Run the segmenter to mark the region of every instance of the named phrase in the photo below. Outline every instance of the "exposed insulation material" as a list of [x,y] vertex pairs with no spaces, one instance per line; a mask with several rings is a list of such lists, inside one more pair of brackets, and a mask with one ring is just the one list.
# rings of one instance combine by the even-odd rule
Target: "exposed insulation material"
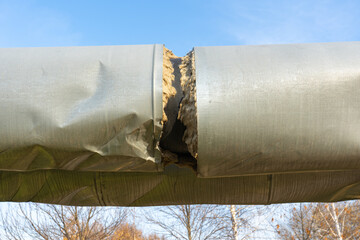
[[196,91],[195,61],[194,52],[192,51],[182,58],[182,64],[180,65],[181,79],[180,79],[184,97],[181,102],[180,109],[178,117],[186,127],[183,138],[183,141],[187,144],[189,152],[191,153],[193,157],[197,158],[198,135],[197,132],[197,114]]
[[[164,47],[163,68],[163,118],[162,122],[163,126],[160,143],[162,156],[162,162],[163,166],[174,164],[181,167],[188,167],[196,171],[197,163],[193,153],[189,151],[194,148],[192,145],[192,141],[187,141],[189,133],[192,134],[194,125],[189,122],[189,118],[196,117],[196,112],[194,116],[194,108],[188,104],[193,104],[194,98],[190,99],[190,95],[194,93],[194,86],[189,87],[184,78],[187,78],[186,68],[190,67],[192,66],[188,64],[191,57],[180,58],[175,56],[172,52]],[[181,103],[185,98],[186,100],[182,109],[183,113],[180,114]],[[189,117],[178,117],[181,115],[189,115]],[[187,121],[188,127],[183,121],[183,120]],[[190,126],[190,132],[186,130]]]
[[172,82],[173,82],[175,78],[173,73],[174,69],[170,60],[170,59],[175,58],[177,58],[170,50],[164,47],[163,50],[163,101],[163,116],[162,121],[163,123],[167,121],[168,119],[164,109],[166,106],[170,97],[175,96],[177,90],[173,87]]

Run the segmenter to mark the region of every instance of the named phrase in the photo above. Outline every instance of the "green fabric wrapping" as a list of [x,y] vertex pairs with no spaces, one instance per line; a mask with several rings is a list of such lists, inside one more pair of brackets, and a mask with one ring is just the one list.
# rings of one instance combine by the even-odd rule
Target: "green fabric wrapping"
[[0,172],[0,201],[26,202],[30,201],[46,203],[83,206],[149,206],[183,204],[264,204],[294,202],[304,202],[313,201],[317,202],[330,201],[337,201],[360,198],[360,171],[319,172],[315,173],[283,174],[221,178],[197,178],[195,173],[190,169],[168,166],[163,173],[121,173],[99,172],[81,172],[61,170],[41,170],[25,172]]

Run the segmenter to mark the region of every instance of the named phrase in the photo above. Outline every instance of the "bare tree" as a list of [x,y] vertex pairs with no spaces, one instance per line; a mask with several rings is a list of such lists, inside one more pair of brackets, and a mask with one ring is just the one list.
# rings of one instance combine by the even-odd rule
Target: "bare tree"
[[236,240],[240,239],[242,240],[251,238],[251,235],[260,229],[251,221],[254,219],[260,214],[265,214],[264,210],[263,208],[261,212],[258,207],[246,205],[230,205],[227,211],[225,211],[223,216],[222,216],[220,221],[227,222],[225,229],[224,227],[224,232],[226,237],[232,240]]
[[1,224],[3,235],[1,239],[29,239],[27,238],[48,240],[55,239],[74,240],[97,239],[115,239],[114,236],[119,233],[126,223],[127,211],[121,208],[76,207],[39,204],[31,204],[29,205],[19,204],[14,205],[9,205],[7,211],[1,213]]
[[285,224],[277,223],[275,226],[276,232],[281,239],[286,239],[291,240],[295,239],[302,240],[308,240],[312,239],[317,234],[317,230],[314,215],[316,206],[313,204],[305,204],[301,203],[294,206],[291,210],[290,214],[286,215],[285,213]]
[[123,224],[113,235],[110,239],[113,240],[164,240],[166,239],[162,237],[157,235],[158,234],[153,233],[148,236],[145,236],[144,238],[142,231],[137,228],[134,224]]
[[352,239],[360,239],[360,201],[346,201],[348,202],[330,203],[308,204],[299,204],[299,206],[293,208],[292,212],[289,215],[285,224],[276,224],[276,230],[279,236],[283,239],[299,239],[303,240],[312,239],[335,239],[339,240]]
[[271,224],[268,224],[268,216],[273,212],[275,208],[267,206],[241,205],[229,205],[219,213],[218,218],[224,225],[223,231],[223,235],[226,239],[237,240],[253,239],[257,233],[263,233],[267,232],[266,227],[271,227]]
[[160,207],[155,211],[149,211],[145,212],[146,218],[150,223],[160,228],[163,234],[170,239],[184,239],[188,240],[207,239],[221,239],[238,240],[251,239],[254,237],[254,233],[262,231],[265,225],[272,227],[267,222],[268,215],[272,209],[266,206],[224,205],[181,205],[177,206]]
[[213,205],[179,205],[175,206],[158,207],[154,210],[145,212],[146,219],[152,224],[154,224],[159,227],[164,235],[169,239],[203,240],[210,239],[224,239],[221,231],[225,228],[225,224],[218,221],[218,211],[223,206]]
[[238,240],[238,234],[239,222],[237,217],[237,213],[235,205],[230,205],[230,211],[232,226],[232,239],[234,240]]
[[348,239],[360,239],[360,200],[356,201],[350,201],[346,202],[334,203],[319,204],[316,209],[316,213],[318,217],[319,221],[316,226],[319,230],[319,236],[323,238],[343,240]]

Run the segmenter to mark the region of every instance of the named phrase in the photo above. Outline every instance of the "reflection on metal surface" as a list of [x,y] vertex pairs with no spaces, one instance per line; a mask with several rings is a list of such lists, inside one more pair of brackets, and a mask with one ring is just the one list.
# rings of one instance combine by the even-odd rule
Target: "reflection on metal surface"
[[199,137],[198,166],[199,175],[203,177],[222,177],[276,173],[332,171],[360,169],[360,42],[350,42],[346,43],[297,44],[283,45],[211,47],[195,47],[197,90],[198,124]]

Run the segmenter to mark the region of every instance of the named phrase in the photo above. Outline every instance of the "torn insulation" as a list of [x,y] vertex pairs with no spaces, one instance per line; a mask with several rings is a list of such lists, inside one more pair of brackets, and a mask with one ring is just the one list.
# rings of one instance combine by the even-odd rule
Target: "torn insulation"
[[[194,60],[192,52],[183,58],[177,57],[169,50],[164,47],[163,74],[163,129],[160,141],[160,145],[162,153],[162,161],[164,165],[175,164],[181,167],[189,167],[196,170],[197,164],[195,157],[197,153],[196,106],[196,97],[192,96],[195,92]],[[190,119],[195,117],[195,120]]]
[[197,115],[196,92],[196,85],[195,64],[195,60],[194,51],[192,51],[182,58],[182,64],[178,67],[180,67],[181,77],[181,85],[184,96],[180,104],[180,109],[178,117],[184,125],[185,125],[186,129],[184,133],[183,140],[187,145],[189,151],[193,157],[197,158],[197,147],[198,143],[197,124]]
[[[176,90],[173,86],[172,83],[175,79],[174,74],[173,75],[174,69],[170,59],[177,58],[172,52],[172,51],[164,47],[163,50],[163,100],[162,98],[163,103],[163,107],[164,109],[170,98],[176,95]],[[164,123],[169,120],[163,108],[163,114],[162,121],[163,125]]]

